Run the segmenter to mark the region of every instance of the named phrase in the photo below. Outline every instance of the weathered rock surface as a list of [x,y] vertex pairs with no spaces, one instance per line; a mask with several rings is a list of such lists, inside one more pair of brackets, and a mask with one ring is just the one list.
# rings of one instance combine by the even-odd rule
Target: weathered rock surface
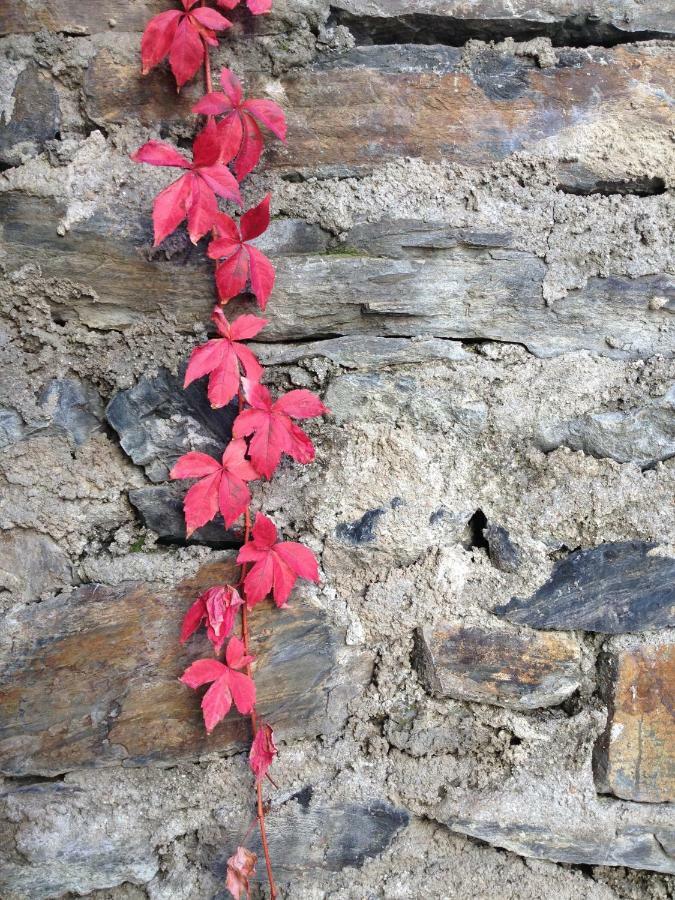
[[643,645],[634,650],[623,650],[603,656],[599,675],[600,685],[609,710],[607,725],[594,750],[594,773],[598,790],[631,801],[661,803],[675,800],[675,645],[657,645]]
[[[292,255],[277,257],[276,303],[269,310],[270,323],[264,331],[265,341],[307,340],[328,335],[445,338],[468,340],[489,339],[521,343],[542,357],[583,348],[618,359],[675,354],[671,308],[675,294],[675,282],[667,275],[589,279],[586,288],[571,291],[551,307],[545,304],[542,289],[547,267],[536,255],[503,247],[457,245],[453,237],[449,247],[418,258],[370,256],[369,241],[354,254]],[[194,320],[207,319],[211,303],[207,265],[178,267],[167,260],[153,262],[140,258],[135,241],[121,237],[112,246],[99,235],[105,222],[85,222],[60,239],[53,229],[59,215],[51,203],[5,194],[0,207],[7,211],[5,230],[8,253],[18,264],[39,263],[45,278],[67,278],[86,288],[52,303],[53,314],[61,320],[104,329],[130,328],[145,315],[172,313],[178,327],[191,332]],[[663,305],[654,306],[653,297],[665,297]]]
[[511,35],[521,38],[545,35],[558,44],[593,43],[616,43],[632,37],[667,35],[675,33],[675,17],[654,2],[638,3],[628,0],[619,4],[608,1],[589,3],[584,0],[543,0],[534,4],[524,0],[505,2],[501,0],[483,0],[470,4],[454,0],[334,0],[331,5],[336,19],[352,28],[359,41],[381,43],[391,40],[434,43],[461,43],[473,37],[485,40],[488,34],[495,39]]
[[60,119],[60,110],[58,94],[52,80],[34,64],[29,64],[18,76],[13,92],[11,117],[6,113],[0,116],[0,163],[7,165],[17,165],[25,158],[32,156],[43,150],[46,142],[55,137],[59,129]]
[[162,368],[156,376],[143,376],[133,388],[118,393],[107,406],[106,417],[119,435],[121,446],[136,464],[143,466],[150,480],[158,483],[166,480],[173,465],[182,454],[195,450],[220,458],[224,446],[230,441],[232,423],[236,415],[236,404],[215,410],[210,406],[202,384],[194,383],[184,390],[182,385],[183,379],[172,375]]
[[[176,682],[189,662],[210,652],[207,640],[196,639],[183,646],[177,641],[182,614],[199,591],[233,576],[232,565],[214,564],[203,567],[195,578],[186,580],[169,593],[141,583],[112,588],[92,584],[40,604],[40,627],[35,627],[34,611],[29,607],[7,615],[2,644],[0,735],[0,770],[11,775],[53,775],[83,767],[175,761],[220,751],[242,750],[248,738],[248,720],[232,713],[210,738],[205,735],[197,694]],[[321,611],[297,600],[283,616],[271,608],[256,614],[256,654],[260,669],[257,679],[260,713],[283,728],[288,737],[311,736],[331,727],[325,712],[329,686],[335,677],[336,654],[341,639]]]
[[425,685],[435,696],[482,702],[519,709],[533,709],[557,705],[577,689],[581,675],[579,646],[574,639],[562,635],[520,634],[507,631],[496,631],[483,627],[448,623],[434,628],[426,627],[418,629],[416,637],[416,664]]
[[675,454],[675,388],[671,388],[663,398],[634,409],[592,413],[579,418],[558,423],[555,427],[541,430],[540,445],[546,452],[563,445],[600,458],[607,457],[622,463],[633,462],[645,467],[670,458]]
[[496,568],[508,573],[513,573],[517,571],[521,562],[521,556],[519,551],[512,541],[507,530],[498,524],[488,523],[483,530],[483,535],[488,545],[488,552],[490,560]]
[[655,544],[635,541],[609,543],[587,550],[575,552],[555,565],[551,578],[528,599],[513,598],[508,604],[496,607],[494,612],[510,621],[538,628],[561,629],[580,629],[609,634],[616,634],[672,626],[675,622],[675,560],[669,555],[662,555]]
[[36,600],[46,593],[56,591],[72,583],[73,574],[69,559],[56,543],[47,537],[27,529],[14,529],[0,532],[0,589],[27,600]]
[[[397,157],[419,157],[428,160],[451,160],[478,167],[505,158],[520,149],[529,149],[572,128],[582,128],[598,118],[606,129],[638,127],[668,148],[668,108],[664,98],[672,79],[673,55],[666,45],[635,45],[610,49],[564,50],[555,66],[539,70],[533,60],[488,48],[466,61],[460,48],[400,45],[385,47],[361,47],[283,77],[276,90],[284,97],[289,123],[288,145],[269,149],[266,164],[285,170],[324,170],[357,171]],[[145,124],[184,120],[186,112],[167,91],[152,90],[152,79],[143,81],[134,62],[123,55],[116,61],[107,48],[89,67],[85,89],[87,112],[93,120],[107,126],[134,118]],[[561,181],[588,189],[598,168],[592,155],[581,153],[574,162],[559,160]]]

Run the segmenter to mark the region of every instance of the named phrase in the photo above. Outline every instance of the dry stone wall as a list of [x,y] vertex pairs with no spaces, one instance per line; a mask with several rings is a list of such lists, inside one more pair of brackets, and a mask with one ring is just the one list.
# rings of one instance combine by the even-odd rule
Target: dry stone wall
[[[256,494],[283,530],[309,544],[321,561],[322,582],[297,589],[288,614],[256,610],[261,702],[276,727],[281,748],[268,827],[284,897],[659,900],[673,895],[675,866],[674,582],[675,568],[675,274],[673,242],[675,15],[658,2],[380,0],[277,0],[273,14],[253,22],[242,14],[214,57],[287,109],[289,144],[271,148],[246,190],[252,202],[272,188],[276,218],[261,244],[277,265],[278,281],[260,354],[274,386],[320,390],[332,414],[311,429],[319,463],[307,470],[291,465]],[[34,0],[0,9],[0,363],[0,896],[9,900],[88,896],[115,900],[224,898],[225,861],[250,824],[245,722],[234,717],[207,739],[200,726],[196,698],[175,679],[200,646],[176,642],[180,614],[196,591],[232,571],[237,534],[208,526],[185,542],[180,487],[166,482],[169,467],[186,449],[212,451],[230,435],[232,412],[212,413],[197,385],[183,394],[180,376],[191,348],[203,338],[213,294],[207,265],[182,233],[153,250],[149,206],[168,175],[134,166],[127,155],[150,136],[182,143],[194,133],[191,87],[176,101],[167,72],[138,75],[139,32],[166,0]]]

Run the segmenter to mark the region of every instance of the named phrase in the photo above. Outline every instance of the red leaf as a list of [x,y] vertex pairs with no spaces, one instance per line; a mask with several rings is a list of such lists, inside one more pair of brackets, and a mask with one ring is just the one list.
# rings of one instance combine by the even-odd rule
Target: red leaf
[[255,775],[257,780],[260,781],[264,778],[278,751],[274,739],[274,734],[272,728],[266,723],[261,723],[251,746],[249,757],[250,766]]
[[273,403],[267,388],[259,384],[251,384],[248,380],[245,384],[246,398],[251,408],[240,413],[235,420],[233,427],[234,437],[251,437],[249,452],[254,467],[262,475],[269,479],[279,464],[282,454],[286,453],[303,464],[313,459],[314,449],[308,437],[292,421],[290,417],[303,418],[320,415],[327,410],[318,398],[305,389],[290,392]]
[[168,55],[171,68],[175,77],[179,88],[194,75],[201,65],[204,57],[204,40],[213,47],[218,45],[214,32],[228,28],[232,23],[215,10],[208,8],[193,9],[197,0],[183,0],[183,11],[173,10],[161,13],[150,20],[144,32],[141,43],[142,71],[145,75]]
[[318,565],[313,553],[303,545],[293,542],[278,542],[276,529],[273,523],[261,513],[257,513],[254,525],[252,539],[243,546],[239,552],[237,559],[239,563],[254,563],[244,579],[244,585],[247,604],[251,607],[263,600],[271,590],[276,606],[284,606],[298,576],[318,583],[319,579]]
[[214,646],[215,652],[219,653],[224,642],[232,630],[238,609],[243,604],[243,600],[235,588],[225,585],[210,588],[199,596],[186,613],[181,631],[180,640],[184,644],[189,638],[202,624],[206,625],[208,638]]
[[226,674],[215,680],[203,696],[201,704],[205,726],[207,733],[211,733],[215,727],[227,714],[231,707],[233,698],[230,688],[229,675],[226,670]]
[[183,683],[195,689],[213,681],[219,678],[227,672],[227,666],[215,659],[201,659],[191,664],[180,679]]
[[250,12],[254,15],[264,14],[270,11],[272,7],[272,0],[247,0],[247,5]]
[[248,279],[249,273],[249,261],[248,256],[240,247],[234,254],[224,261],[217,265],[215,277],[219,298],[222,304],[244,292]]
[[221,141],[219,131],[214,119],[209,118],[205,127],[196,136],[193,143],[193,159],[194,165],[198,167],[205,166],[210,166],[218,163],[221,155]]
[[249,257],[249,275],[251,287],[251,291],[255,296],[260,308],[264,311],[275,282],[275,269],[269,259],[259,250],[255,246],[247,245],[246,250]]
[[286,120],[282,109],[273,101],[265,99],[252,99],[246,101],[242,104],[242,108],[251,114],[261,123],[271,131],[281,140],[285,142],[287,131]]
[[237,179],[241,182],[258,164],[264,148],[264,139],[260,127],[253,117],[247,114],[239,113],[242,126],[242,138],[239,152],[234,163],[234,169]]
[[191,17],[199,22],[203,26],[213,31],[224,30],[230,27],[232,23],[227,19],[215,10],[206,7],[202,7],[194,10],[191,14]]
[[231,526],[244,511],[250,502],[250,493],[245,482],[258,478],[257,470],[245,459],[246,443],[242,440],[234,440],[226,447],[220,464],[204,454],[192,452],[182,457],[171,470],[170,477],[174,479],[195,477],[202,479],[189,489],[184,499],[184,507],[187,537],[211,520],[220,511],[227,527]]
[[187,202],[188,233],[192,242],[195,243],[210,231],[219,212],[215,195],[211,187],[200,178],[195,175],[191,175],[192,182],[190,198]]
[[249,714],[255,706],[256,692],[253,680],[235,669],[248,665],[253,661],[253,657],[245,655],[242,641],[233,636],[229,642],[226,651],[227,665],[213,659],[198,660],[189,667],[182,676],[181,681],[191,687],[196,688],[213,681],[202,699],[202,709],[206,729],[209,734],[229,711],[233,700],[239,712],[245,715]]
[[202,64],[204,56],[204,46],[199,32],[192,23],[189,16],[184,16],[178,24],[169,54],[169,62],[179,89],[196,74]]
[[177,228],[186,217],[187,213],[186,205],[191,195],[191,176],[187,175],[182,177],[162,191],[154,200],[153,211],[154,246],[158,246],[161,242]]
[[162,166],[177,167],[189,169],[192,167],[190,161],[183,157],[174,147],[162,142],[151,140],[146,143],[133,154],[131,155],[131,159],[136,162],[141,162],[157,166]]
[[230,101],[235,108],[240,105],[243,98],[243,91],[240,81],[233,71],[222,67],[220,75],[220,81],[223,91]]
[[242,292],[250,278],[251,292],[255,295],[260,307],[264,309],[273,288],[275,277],[275,271],[273,265],[261,251],[247,243],[246,240],[259,236],[266,228],[270,221],[268,196],[257,206],[250,209],[242,215],[239,226],[227,215],[220,213],[215,224],[216,236],[208,247],[208,256],[213,259],[225,259],[218,266],[216,272],[216,282],[221,303],[225,303]]
[[242,241],[248,241],[252,240],[263,234],[269,226],[270,222],[270,196],[269,194],[256,206],[251,208],[241,216],[239,225]]
[[[243,892],[248,900],[250,896],[249,878],[255,873],[255,867],[258,857],[240,845],[234,855],[227,860],[227,871],[226,886],[235,900],[240,900]],[[222,4],[223,0],[219,0]]]

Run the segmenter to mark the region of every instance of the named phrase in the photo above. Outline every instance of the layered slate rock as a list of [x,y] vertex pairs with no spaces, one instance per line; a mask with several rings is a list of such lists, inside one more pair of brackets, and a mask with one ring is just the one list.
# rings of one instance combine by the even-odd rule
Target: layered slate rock
[[675,644],[662,645],[645,645],[633,650],[625,650],[603,657],[598,680],[608,707],[607,728],[596,745],[593,758],[595,779],[598,790],[626,800],[651,803],[675,801]]
[[575,44],[579,42],[594,44],[618,43],[633,38],[668,36],[675,33],[675,15],[669,16],[663,6],[655,2],[638,3],[631,0],[620,4],[607,0],[590,3],[586,0],[541,0],[535,3],[524,0],[479,0],[470,4],[456,0],[338,0],[332,0],[331,5],[335,19],[351,29],[359,42],[385,43],[392,39],[431,43],[460,43],[472,38],[483,40],[514,36],[521,40],[545,34],[558,44]]
[[[275,302],[266,314],[270,321],[262,336],[266,342],[309,340],[331,336],[478,340],[489,339],[521,343],[540,357],[583,349],[619,359],[675,355],[671,318],[675,302],[675,279],[667,275],[589,279],[585,287],[571,291],[549,308],[542,299],[546,265],[535,254],[512,248],[509,234],[480,232],[417,224],[405,221],[355,229],[349,239],[348,255],[305,251],[306,235],[295,246],[281,240],[272,254],[276,267]],[[8,269],[16,269],[29,262],[40,265],[44,279],[66,279],[81,286],[75,295],[50,301],[55,318],[97,329],[125,329],[147,316],[175,315],[177,330],[192,334],[195,321],[208,319],[212,304],[212,278],[208,264],[152,258],[139,252],[140,238],[135,224],[111,244],[105,237],[116,224],[101,217],[75,224],[67,235],[58,238],[54,228],[65,211],[57,204],[11,192],[0,197]],[[255,306],[246,300],[231,303],[233,313],[255,311]],[[408,235],[418,252],[409,250]]]
[[513,598],[508,604],[495,607],[494,612],[512,622],[543,629],[579,629],[609,634],[616,634],[673,626],[675,622],[675,559],[653,543],[638,541],[608,542],[592,549],[575,552],[556,564],[548,581],[528,599]]
[[[308,785],[278,811],[273,812],[269,820],[269,842],[276,879],[293,884],[308,876],[328,871],[340,872],[346,867],[360,867],[369,859],[377,856],[387,849],[398,833],[409,824],[408,812],[381,799],[374,799],[365,803],[312,803],[312,786]],[[231,837],[226,847],[205,847],[205,862],[212,872],[220,878],[226,874],[227,858],[237,848]],[[251,835],[249,848],[262,859],[259,831]],[[258,866],[255,880],[265,881],[264,866]]]
[[66,555],[52,539],[29,529],[16,528],[0,532],[0,589],[28,600],[37,600],[45,593],[55,591],[71,584],[73,577],[71,563]]
[[[33,607],[20,608],[5,619],[0,658],[0,771],[13,775],[54,775],[75,769],[120,763],[137,765],[193,759],[215,751],[243,750],[250,738],[248,720],[233,713],[208,737],[202,724],[199,694],[176,681],[190,662],[213,652],[205,638],[195,637],[184,647],[177,641],[183,613],[201,590],[235,577],[232,563],[211,563],[170,591],[139,582],[112,588],[94,584],[41,603],[38,625]],[[328,694],[336,676],[336,654],[343,637],[329,626],[324,612],[297,599],[282,613],[266,604],[256,610],[256,652],[259,668],[257,679],[259,712],[289,739],[313,736],[331,727],[326,712]]]
[[[666,97],[675,65],[672,52],[665,46],[634,45],[613,48],[565,49],[555,65],[541,70],[533,59],[489,47],[467,59],[461,47],[410,45],[358,47],[348,53],[324,58],[313,67],[288,73],[276,87],[287,114],[290,129],[287,146],[270,146],[265,163],[284,171],[356,172],[399,157],[454,161],[469,166],[485,166],[562,134],[568,128],[600,123],[609,130],[640,127],[648,140],[667,140],[669,117]],[[91,62],[85,80],[85,105],[90,118],[104,126],[124,123],[134,118],[147,125],[185,121],[190,98],[179,104],[157,82],[162,73],[142,80],[134,60],[105,47]],[[604,178],[592,154],[581,151],[573,163],[562,155],[558,163],[561,182],[592,189],[592,180]],[[256,95],[270,86],[251,82],[251,91]]]
[[218,458],[231,437],[231,429],[236,413],[236,403],[218,411],[211,408],[201,383],[193,383],[185,390],[182,385],[183,378],[173,376],[163,368],[156,376],[142,376],[133,388],[120,392],[111,400],[106,410],[107,419],[119,434],[121,446],[136,464],[143,466],[148,477],[156,483],[167,479],[171,468],[180,456],[192,450],[203,452]]
[[436,697],[475,701],[519,709],[532,709],[556,705],[569,696],[578,688],[581,674],[579,646],[575,640],[563,635],[541,634],[520,634],[452,623],[432,628],[424,627],[417,630],[415,644],[415,665],[426,687]]

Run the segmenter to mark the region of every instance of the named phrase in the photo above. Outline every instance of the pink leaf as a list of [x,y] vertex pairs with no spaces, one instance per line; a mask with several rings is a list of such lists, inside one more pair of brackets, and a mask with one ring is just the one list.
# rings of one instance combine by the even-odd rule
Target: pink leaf
[[180,225],[187,215],[187,204],[191,195],[193,175],[189,174],[182,177],[162,191],[155,199],[153,207],[154,247],[158,245]]
[[203,26],[214,31],[219,31],[224,30],[230,27],[232,23],[227,19],[215,10],[206,7],[202,7],[194,10],[190,15],[199,22]]
[[287,130],[285,116],[283,110],[275,102],[265,99],[251,99],[246,101],[242,104],[242,108],[254,116],[261,123],[271,131],[280,139],[284,141],[286,137]]
[[200,35],[191,23],[188,16],[184,16],[178,24],[169,55],[169,61],[179,89],[196,74],[203,61],[204,55],[204,47]]
[[230,674],[226,668],[224,675],[217,679],[205,693],[201,703],[204,721],[207,733],[211,733],[215,727],[228,713],[232,704],[232,694],[230,688]]
[[146,74],[167,56],[173,42],[178,23],[181,18],[181,12],[177,10],[168,10],[152,18],[148,23],[142,37],[141,44],[142,74]]
[[196,478],[201,478],[219,472],[221,467],[216,459],[206,454],[197,451],[193,451],[186,454],[179,459],[170,472],[171,479]]
[[250,766],[258,781],[260,781],[264,778],[278,751],[274,740],[274,734],[272,728],[266,723],[261,723],[252,744],[249,756]]
[[190,162],[186,159],[173,147],[165,143],[152,140],[145,144],[131,156],[132,161],[145,163],[156,166],[178,167],[187,169],[191,168]]
[[251,291],[255,296],[259,306],[263,311],[266,307],[267,301],[273,289],[275,280],[275,270],[269,259],[259,250],[255,247],[248,245],[245,247],[249,257],[249,267],[250,273]]
[[201,659],[191,664],[180,679],[183,683],[194,689],[216,680],[228,672],[227,667],[220,661],[213,659]]
[[255,239],[263,233],[268,227],[270,223],[270,195],[268,194],[257,206],[253,207],[244,213],[241,217],[239,226],[242,240],[247,241]]

